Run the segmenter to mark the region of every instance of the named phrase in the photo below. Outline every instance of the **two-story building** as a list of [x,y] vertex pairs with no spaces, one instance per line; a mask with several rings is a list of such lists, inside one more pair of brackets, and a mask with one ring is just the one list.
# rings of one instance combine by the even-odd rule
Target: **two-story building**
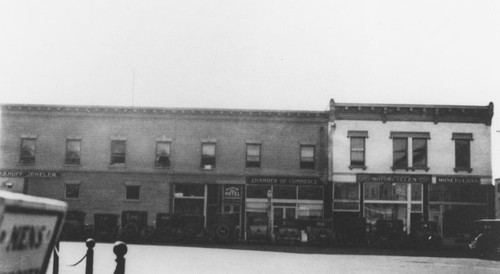
[[[172,214],[203,216],[201,221],[205,227],[212,225],[221,213],[237,214],[239,227],[247,227],[257,220],[272,218],[275,223],[287,218],[322,218],[330,213],[331,199],[327,175],[327,138],[328,112],[207,109],[182,109],[122,107],[28,105],[3,105],[1,109],[0,166],[1,187],[13,191],[62,200],[68,203],[71,217],[79,216],[85,223],[97,227],[116,226],[124,228],[131,219],[136,223],[126,229],[137,232],[137,223],[153,227],[161,216]],[[245,229],[241,229],[241,237],[245,237]]]
[[376,229],[376,222],[380,219],[401,221],[405,232],[410,233],[418,223],[424,220],[436,221],[440,231],[446,239],[466,239],[472,231],[472,220],[494,216],[493,200],[491,154],[491,121],[493,114],[493,104],[486,106],[401,105],[357,104],[336,103],[332,100],[330,106],[329,140],[330,144],[330,174],[333,185],[333,220],[337,231],[353,231],[360,222],[364,224],[361,229],[369,232]]

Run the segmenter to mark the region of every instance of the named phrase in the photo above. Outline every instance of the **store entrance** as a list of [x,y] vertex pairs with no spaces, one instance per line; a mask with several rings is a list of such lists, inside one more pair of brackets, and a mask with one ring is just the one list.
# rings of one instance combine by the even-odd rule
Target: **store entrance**
[[292,221],[296,219],[296,209],[295,205],[293,206],[275,206],[273,209],[273,214],[274,226],[280,226],[286,221]]

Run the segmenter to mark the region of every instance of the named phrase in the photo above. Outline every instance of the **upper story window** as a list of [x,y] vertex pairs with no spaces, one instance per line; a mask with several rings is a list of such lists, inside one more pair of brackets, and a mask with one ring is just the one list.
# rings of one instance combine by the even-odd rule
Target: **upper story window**
[[390,138],[393,138],[393,164],[392,169],[410,169],[414,170],[419,169],[423,169],[428,170],[427,155],[427,140],[431,138],[429,132],[391,132]]
[[140,198],[140,185],[126,185],[126,200],[139,200]]
[[170,167],[170,162],[171,146],[171,142],[165,141],[157,141],[156,144],[156,153],[155,166],[158,167],[163,168]]
[[315,167],[315,146],[313,145],[301,145],[300,148],[300,169],[314,169]]
[[81,156],[81,140],[73,139],[67,139],[66,144],[65,164],[72,165],[78,165],[82,162],[80,162]]
[[471,158],[470,143],[473,139],[472,133],[453,133],[452,138],[455,142],[455,171],[465,171],[470,172],[472,171],[471,164]]
[[111,160],[110,164],[113,165],[125,164],[126,158],[126,141],[124,140],[112,140],[111,143]]
[[65,184],[65,198],[74,199],[80,198],[79,197],[80,184]]
[[350,164],[349,169],[357,168],[361,168],[366,169],[365,155],[365,140],[368,136],[367,131],[348,131],[348,138],[350,138]]
[[215,168],[216,164],[216,153],[215,155],[216,147],[216,143],[202,143],[202,147],[201,152],[202,152],[201,159],[201,167],[205,169],[210,169]]
[[261,145],[259,144],[247,144],[246,149],[246,167],[261,167]]
[[36,138],[21,138],[21,144],[20,157],[19,162],[22,164],[34,164],[35,162],[35,152]]

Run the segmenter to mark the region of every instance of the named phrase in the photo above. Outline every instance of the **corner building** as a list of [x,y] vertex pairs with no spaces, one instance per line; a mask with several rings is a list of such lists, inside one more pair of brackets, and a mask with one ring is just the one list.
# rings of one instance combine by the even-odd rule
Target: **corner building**
[[465,241],[473,231],[472,220],[494,217],[494,194],[491,165],[491,121],[493,114],[493,104],[486,106],[399,105],[355,104],[335,103],[332,99],[330,105],[329,143],[330,147],[330,177],[333,184],[333,212],[334,228],[338,234],[351,241],[369,241],[370,234],[376,230],[377,220],[399,220],[408,235],[422,221],[432,220],[437,222],[439,231],[446,241],[451,244]]
[[[331,213],[331,189],[328,185],[327,130],[329,112],[205,109],[176,109],[154,108],[45,105],[2,105],[1,109],[0,182],[3,189],[66,201],[69,206],[68,216],[95,227],[115,226],[125,230],[129,222],[134,224],[129,229],[136,233],[146,233],[147,227],[154,227],[167,215],[179,214],[201,216],[197,221],[204,227],[214,226],[221,214],[232,214],[239,229],[238,238],[246,238],[245,228],[259,218],[273,218],[274,224],[287,218],[300,219],[322,218]],[[269,212],[269,202],[274,204]]]

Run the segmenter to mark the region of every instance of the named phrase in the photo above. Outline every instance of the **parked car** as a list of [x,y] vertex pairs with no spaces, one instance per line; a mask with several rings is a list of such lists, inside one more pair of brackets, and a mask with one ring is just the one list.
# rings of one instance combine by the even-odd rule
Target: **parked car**
[[284,243],[282,242],[293,243],[300,243],[301,239],[301,230],[297,225],[296,221],[288,220],[283,220],[279,226],[278,226],[276,235],[275,235],[277,243]]
[[371,236],[371,244],[378,245],[384,247],[389,247],[393,248],[396,247],[400,247],[406,245],[408,239],[406,233],[403,228],[404,228],[403,221],[398,219],[399,220],[392,220],[380,219],[376,221],[375,229]]
[[318,220],[308,226],[307,227],[307,233],[308,243],[324,245],[331,245],[334,241],[334,235],[332,227],[332,220]]
[[469,245],[469,248],[476,253],[479,257],[496,258],[496,259],[500,258],[500,219],[483,219],[474,221],[474,225],[476,237],[473,239]]
[[436,222],[432,221],[425,221],[420,223],[418,227],[411,233],[411,239],[413,247],[420,248],[440,248],[442,244],[443,240],[441,236],[438,231],[438,226]]
[[247,240],[252,241],[256,240],[259,241],[265,240],[265,241],[269,240],[269,230],[268,232],[269,227],[268,220],[265,214],[261,214],[261,215],[249,217],[247,229]]

